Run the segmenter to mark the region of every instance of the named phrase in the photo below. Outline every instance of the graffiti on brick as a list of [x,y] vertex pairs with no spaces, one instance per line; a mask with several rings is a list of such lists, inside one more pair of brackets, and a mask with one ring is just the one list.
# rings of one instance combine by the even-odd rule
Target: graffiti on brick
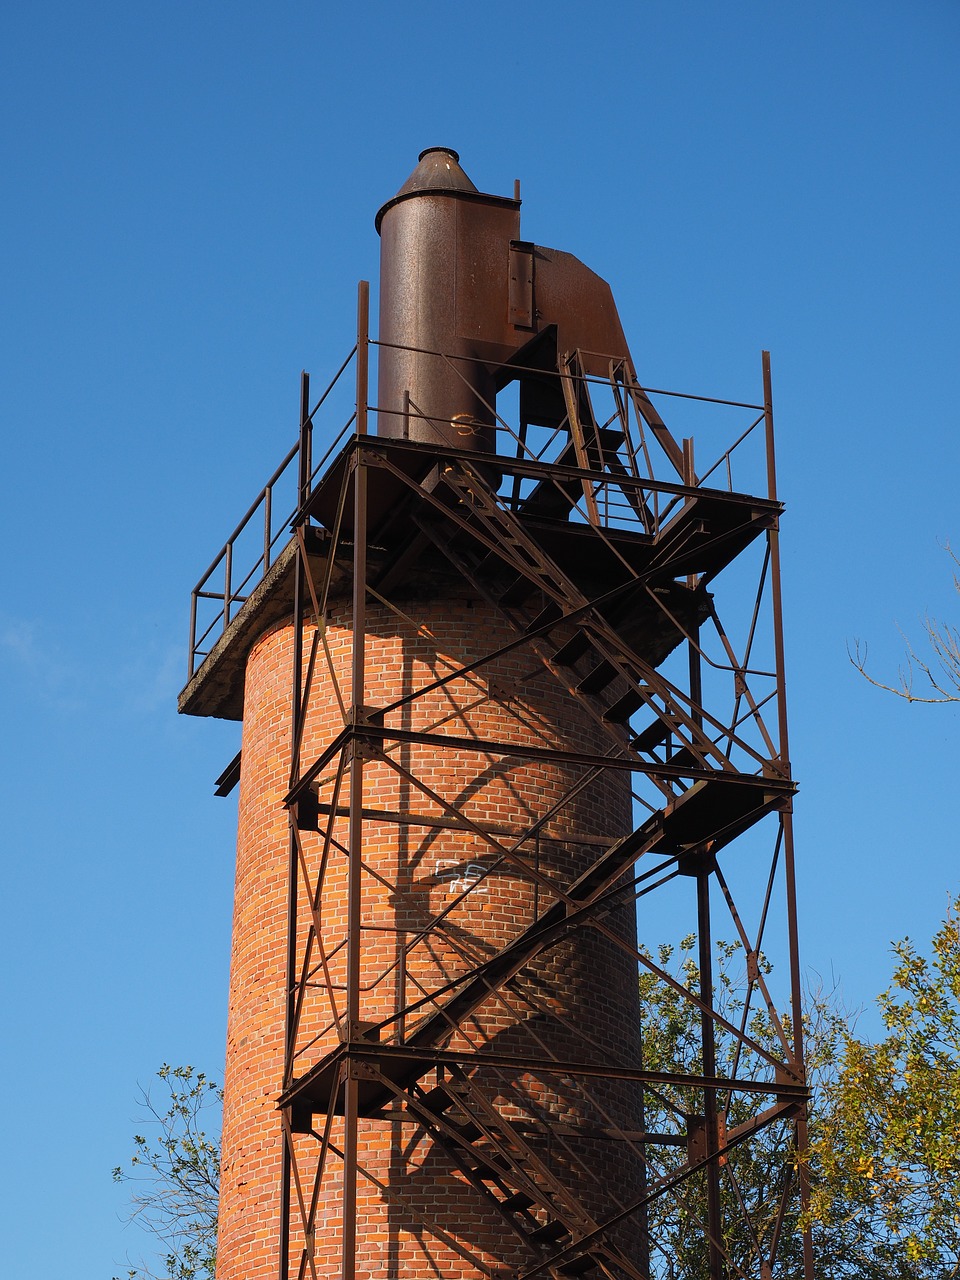
[[476,862],[463,863],[454,858],[437,857],[434,864],[434,875],[437,881],[444,884],[449,894],[456,895],[473,890],[479,893],[487,893],[488,886],[485,877],[486,869],[482,863]]

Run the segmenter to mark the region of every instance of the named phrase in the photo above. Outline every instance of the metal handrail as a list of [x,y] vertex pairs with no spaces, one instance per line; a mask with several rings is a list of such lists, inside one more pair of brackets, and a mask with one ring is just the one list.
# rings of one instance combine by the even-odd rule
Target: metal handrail
[[[213,647],[205,648],[212,636],[225,632],[230,623],[232,606],[245,603],[248,587],[265,576],[274,562],[276,546],[284,537],[300,504],[296,488],[293,501],[281,520],[275,521],[274,491],[300,454],[301,435],[296,440],[251,504],[191,592],[188,679],[192,679],[198,667]],[[235,585],[234,551],[237,542],[262,508],[263,514],[263,535],[262,552],[239,583]],[[302,431],[309,444],[314,428],[314,418],[357,352],[354,345],[302,424]],[[355,413],[334,435],[322,458],[311,469],[311,479],[320,473],[354,421]],[[221,607],[198,635],[198,613],[200,600],[220,601]],[[209,590],[211,580],[223,566],[222,590]]]
[[[357,408],[334,434],[322,458],[315,462],[311,455],[315,427],[314,418],[358,352],[354,345],[301,425],[301,433],[267,481],[197,583],[191,594],[188,679],[192,679],[197,669],[230,624],[236,606],[242,606],[254,586],[263,579],[275,561],[277,544],[285,537],[303,500],[294,478],[295,498],[281,521],[275,520],[275,491],[304,447],[310,476],[298,478],[310,488],[357,419]],[[612,366],[607,376],[577,372],[556,374],[612,391],[616,407],[604,426],[619,420],[628,457],[621,459],[627,474],[622,477],[603,468],[591,483],[592,491],[599,499],[605,515],[604,524],[614,528],[635,521],[636,513],[628,501],[614,495],[621,479],[631,478],[652,503],[652,533],[661,528],[687,496],[676,492],[673,486],[640,475],[637,463],[641,456],[647,458],[644,424],[631,418],[629,401],[636,377],[620,363]],[[237,583],[236,544],[261,510],[263,522],[262,552]],[[728,493],[733,491],[731,457],[764,418],[760,416],[693,483],[698,488],[719,468],[725,468]],[[535,452],[491,406],[497,425],[512,437],[517,446],[516,463],[527,457],[538,462],[554,448],[560,428]],[[653,394],[735,408],[755,409],[759,406],[744,402],[644,387],[643,395]],[[201,601],[219,602],[220,607],[200,631],[198,617]],[[449,361],[457,359],[446,353],[403,347]],[[221,573],[218,589],[212,589],[212,578]],[[377,413],[377,405],[364,405],[369,412]],[[395,346],[370,340],[370,346]]]
[[[190,646],[188,677],[194,676],[201,647],[221,620],[225,631],[229,624],[231,606],[241,599],[241,593],[262,565],[264,575],[269,570],[273,548],[280,537],[284,525],[273,532],[273,490],[299,452],[300,443],[298,439],[261,490],[198,582],[191,594]],[[236,589],[232,586],[233,566],[233,551],[236,542],[262,506],[264,514],[264,532],[263,553]],[[197,607],[199,599],[214,599],[222,601],[222,608],[201,634],[197,636]],[[210,591],[205,589],[220,565],[224,566],[223,591]]]

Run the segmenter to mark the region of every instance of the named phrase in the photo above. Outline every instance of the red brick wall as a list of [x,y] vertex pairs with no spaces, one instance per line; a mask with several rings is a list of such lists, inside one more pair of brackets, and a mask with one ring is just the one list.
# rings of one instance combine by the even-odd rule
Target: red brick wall
[[[285,972],[288,824],[281,802],[289,776],[293,631],[287,626],[265,635],[251,653],[247,671],[225,1099],[218,1280],[276,1280],[278,1269],[281,1128],[274,1102],[281,1086]],[[389,1018],[399,1004],[463,971],[469,960],[504,945],[554,899],[529,873],[507,866],[490,875],[447,917],[448,930],[409,948],[418,932],[494,854],[475,834],[369,821],[364,831],[363,1019]],[[449,1166],[448,1158],[408,1123],[363,1120],[361,1126],[358,1232],[358,1276],[370,1280],[468,1280],[521,1261],[516,1238]],[[621,1060],[639,1060],[636,965],[601,932],[589,930],[536,961],[524,975],[521,995],[487,1003],[451,1044],[530,1054],[537,1040],[561,1057],[583,1059],[591,1055],[579,1033]],[[513,653],[387,717],[388,726],[588,751],[607,750],[609,741],[528,653]],[[513,638],[485,606],[451,600],[403,605],[423,626],[420,633],[385,609],[373,608],[368,619],[366,705],[381,706]],[[519,830],[545,811],[580,775],[568,766],[408,745],[390,755],[474,821]],[[565,884],[591,859],[577,833],[612,838],[631,827],[627,777],[609,773],[585,790],[546,825],[538,848],[525,851],[544,876]],[[619,1086],[595,1087],[591,1099],[557,1080],[519,1076],[500,1080],[496,1104],[519,1119],[542,1114],[569,1124],[640,1126],[638,1111]],[[573,1136],[550,1148],[552,1166],[593,1213],[609,1212],[638,1185],[638,1163],[620,1144]],[[441,816],[444,811],[381,761],[365,764],[365,806]],[[339,1275],[339,1161],[333,1158],[318,1218],[316,1269],[324,1279]],[[303,760],[311,761],[343,724],[323,663],[310,702]],[[325,992],[314,991],[298,1038],[300,1076],[336,1042]],[[323,911],[328,950],[345,939],[346,858],[337,852],[330,858]],[[345,701],[349,706],[351,635],[347,613],[326,633]],[[316,1143],[305,1137],[297,1142],[308,1194]],[[321,836],[306,833],[303,843],[313,872],[319,863]],[[632,907],[609,921],[624,937],[633,938]],[[343,983],[345,946],[329,961],[333,982]],[[346,820],[337,823],[336,838],[346,845]],[[546,1156],[544,1138],[532,1136],[530,1145]],[[294,1274],[301,1240],[294,1231]],[[636,1234],[627,1229],[622,1242],[629,1248]],[[404,946],[405,970],[396,962]]]

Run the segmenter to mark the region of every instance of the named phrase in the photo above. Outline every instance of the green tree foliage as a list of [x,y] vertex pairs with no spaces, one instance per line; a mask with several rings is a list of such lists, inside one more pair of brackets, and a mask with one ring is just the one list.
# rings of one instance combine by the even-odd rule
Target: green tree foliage
[[[162,1102],[156,1102],[148,1089],[141,1092],[141,1103],[151,1135],[135,1134],[134,1153],[127,1167],[119,1166],[113,1170],[114,1182],[132,1184],[130,1221],[137,1221],[160,1240],[164,1248],[162,1280],[202,1280],[213,1276],[216,1256],[220,1145],[218,1128],[222,1091],[216,1083],[192,1067],[163,1065],[157,1074],[164,1092]],[[161,1280],[145,1265],[127,1271],[127,1280]],[[218,1127],[210,1134],[205,1129],[208,1114]]]
[[[857,1038],[853,1021],[831,993],[808,993],[804,1015],[805,1057],[812,1098],[807,1166],[812,1191],[810,1215],[817,1276],[837,1280],[943,1280],[960,1275],[960,936],[957,903],[933,941],[933,962],[926,962],[906,940],[893,947],[899,961],[892,988],[878,998],[890,1036],[876,1044]],[[721,1175],[723,1248],[728,1276],[763,1276],[781,1200],[785,1155],[794,1140],[789,1123],[774,1123],[732,1151]],[[649,1220],[655,1280],[708,1280],[710,1274],[706,1243],[706,1186],[696,1175],[677,1190],[655,1202]],[[701,1073],[700,1011],[682,994],[649,973],[642,978],[645,1067],[655,1070]],[[755,1000],[740,946],[718,943],[714,963],[717,1008],[761,1047],[781,1054],[781,1030],[790,1039],[790,1018],[751,1007]],[[773,1277],[802,1275],[801,1221],[797,1196],[792,1196],[781,1225]],[[737,1036],[717,1029],[717,1074],[749,1079],[770,1072],[760,1055],[738,1046]],[[661,1090],[646,1113],[646,1126],[654,1132],[680,1131],[692,1100],[677,1088]],[[689,990],[698,990],[699,974],[692,935],[677,948],[661,947],[656,960]],[[753,1113],[755,1101],[719,1095],[729,1133]],[[660,1171],[670,1173],[669,1154],[660,1160]]]
[[960,933],[958,897],[934,937],[930,960],[919,954],[908,938],[894,945],[897,964],[891,986],[878,999],[888,1035],[872,1044],[845,1033],[837,1069],[822,1103],[831,1125],[817,1136],[812,1155],[825,1174],[813,1197],[812,1214],[828,1232],[837,1228],[846,1202],[862,1204],[876,1234],[885,1237],[887,1253],[901,1260],[902,1274],[933,1280],[960,1275]]
[[[731,1150],[721,1172],[722,1245],[729,1275],[764,1276],[771,1252],[779,1259],[775,1275],[799,1275],[803,1268],[795,1163],[789,1156],[794,1140],[792,1122],[776,1121]],[[649,1220],[652,1274],[659,1280],[709,1280],[706,1183],[701,1173],[653,1202]],[[646,1069],[702,1074],[700,1012],[688,998],[649,972],[641,977],[645,1064]],[[764,1001],[757,1002],[757,979],[750,980],[740,944],[718,943],[714,962],[715,1006],[730,1023],[741,1027],[758,1046],[783,1059],[792,1031],[789,1017],[768,1010]],[[805,1029],[808,1074],[815,1091],[832,1072],[848,1023],[833,998],[814,994],[807,1001]],[[770,1078],[769,1062],[727,1030],[716,1028],[716,1074],[743,1079]],[[852,1215],[841,1215],[830,1240],[816,1239],[825,1276],[861,1276]],[[684,1132],[684,1114],[699,1104],[677,1086],[650,1095],[645,1122],[648,1129],[658,1133]],[[676,948],[662,946],[656,959],[661,969],[669,969],[685,988],[697,992],[700,976],[695,954],[697,941],[691,934]],[[717,1098],[729,1133],[756,1115],[757,1099],[742,1093]],[[658,1172],[667,1174],[686,1157],[686,1149],[663,1147]],[[786,1213],[781,1217],[785,1180],[794,1184],[786,1199]],[[759,967],[761,978],[770,971],[761,957]],[[814,1127],[823,1120],[815,1107],[812,1119]]]

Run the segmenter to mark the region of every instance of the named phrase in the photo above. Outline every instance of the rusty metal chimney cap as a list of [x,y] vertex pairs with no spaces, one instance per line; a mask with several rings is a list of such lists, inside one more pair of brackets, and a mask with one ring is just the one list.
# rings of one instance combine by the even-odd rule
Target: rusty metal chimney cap
[[485,195],[479,191],[460,166],[458,153],[450,147],[430,147],[420,152],[418,165],[394,197],[383,205],[376,215],[375,226],[379,233],[384,214],[397,203],[408,198],[428,194],[444,194],[513,205],[517,203],[504,197]]
[[433,153],[439,153],[451,157],[454,162],[459,163],[460,157],[458,152],[451,148],[440,146],[429,147],[420,152],[418,157],[418,161],[423,161],[426,156]]

